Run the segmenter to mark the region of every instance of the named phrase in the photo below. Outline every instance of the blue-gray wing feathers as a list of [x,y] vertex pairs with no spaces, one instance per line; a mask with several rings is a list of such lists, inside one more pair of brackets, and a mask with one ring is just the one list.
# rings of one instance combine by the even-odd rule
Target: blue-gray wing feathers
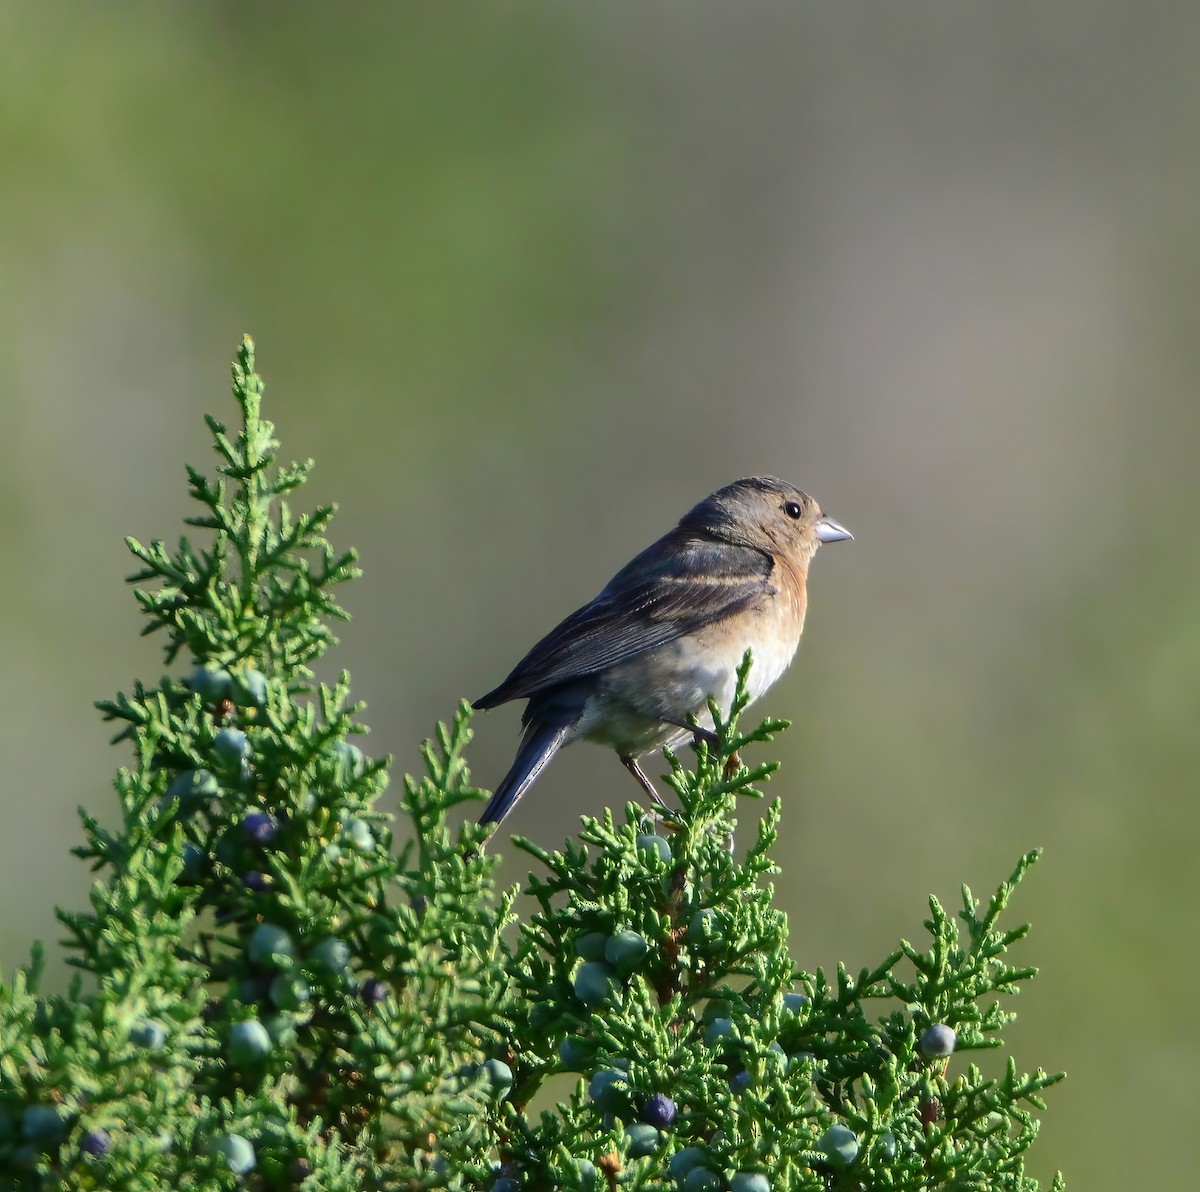
[[608,668],[753,607],[774,588],[774,563],[769,553],[749,547],[707,540],[678,528],[648,548],[621,570],[594,600],[572,614],[533,647],[501,685],[473,703],[476,709],[493,707],[510,700],[524,698]]

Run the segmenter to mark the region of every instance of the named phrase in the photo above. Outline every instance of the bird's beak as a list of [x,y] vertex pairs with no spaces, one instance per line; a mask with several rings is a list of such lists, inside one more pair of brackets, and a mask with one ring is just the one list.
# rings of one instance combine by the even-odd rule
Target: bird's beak
[[845,528],[836,521],[827,515],[823,515],[817,522],[815,528],[816,535],[820,543],[831,543],[846,540],[853,540],[853,535]]

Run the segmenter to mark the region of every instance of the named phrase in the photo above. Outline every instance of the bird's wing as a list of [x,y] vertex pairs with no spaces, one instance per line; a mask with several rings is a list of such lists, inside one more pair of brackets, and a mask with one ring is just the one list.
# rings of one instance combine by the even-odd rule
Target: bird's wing
[[747,547],[686,537],[675,530],[629,563],[592,602],[572,614],[533,647],[501,685],[475,702],[474,708],[488,708],[593,674],[750,608],[774,588],[774,561],[768,553]]

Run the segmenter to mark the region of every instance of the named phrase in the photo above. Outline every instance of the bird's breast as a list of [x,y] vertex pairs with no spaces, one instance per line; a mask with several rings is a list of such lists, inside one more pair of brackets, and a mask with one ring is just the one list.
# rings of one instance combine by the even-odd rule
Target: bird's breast
[[713,697],[723,709],[731,705],[736,688],[737,671],[748,648],[754,656],[747,686],[752,700],[759,697],[780,678],[796,653],[805,620],[804,586],[784,585],[750,609],[623,662],[599,675],[595,693],[589,697],[577,729],[578,735],[609,745],[625,755],[638,755],[685,739],[688,734],[676,727],[694,717],[705,727],[712,727],[707,701]]

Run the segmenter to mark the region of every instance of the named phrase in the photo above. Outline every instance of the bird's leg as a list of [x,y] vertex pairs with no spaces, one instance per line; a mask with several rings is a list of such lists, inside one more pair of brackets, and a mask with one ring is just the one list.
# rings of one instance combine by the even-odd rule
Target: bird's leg
[[[706,744],[711,754],[715,753],[720,745],[720,738],[716,732],[693,723],[691,724],[679,724],[678,727],[684,728],[693,735],[693,746],[698,749],[701,743]],[[724,771],[724,777],[731,778],[741,764],[741,759],[735,750],[725,762]]]
[[635,757],[631,756],[623,756],[619,759],[625,767],[657,806],[665,810],[669,809],[650,780],[641,769]]
[[[691,726],[693,731],[696,744],[703,742],[708,746],[710,753],[716,752],[720,744],[720,738],[714,731],[705,729],[698,726]],[[732,778],[741,764],[741,759],[736,749],[725,761],[723,773],[725,778]]]

